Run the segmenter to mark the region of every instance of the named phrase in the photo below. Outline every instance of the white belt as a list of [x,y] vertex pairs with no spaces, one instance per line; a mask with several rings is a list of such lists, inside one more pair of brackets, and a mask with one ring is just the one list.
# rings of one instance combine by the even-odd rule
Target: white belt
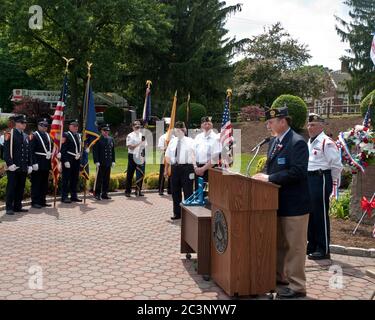
[[45,156],[47,160],[51,159],[51,152],[43,153],[39,152],[35,152],[36,156],[37,155]]
[[77,154],[69,151],[67,153],[75,157],[76,160],[80,159],[80,155],[78,152]]

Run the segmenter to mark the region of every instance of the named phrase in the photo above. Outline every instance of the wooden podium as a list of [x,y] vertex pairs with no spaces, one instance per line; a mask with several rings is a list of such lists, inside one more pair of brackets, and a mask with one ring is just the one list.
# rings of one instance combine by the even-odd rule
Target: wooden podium
[[271,183],[263,182],[237,174],[230,174],[217,169],[209,169],[209,198],[212,206],[211,245],[211,277],[228,295],[233,296],[261,295],[276,289],[276,242],[278,198],[278,186]]

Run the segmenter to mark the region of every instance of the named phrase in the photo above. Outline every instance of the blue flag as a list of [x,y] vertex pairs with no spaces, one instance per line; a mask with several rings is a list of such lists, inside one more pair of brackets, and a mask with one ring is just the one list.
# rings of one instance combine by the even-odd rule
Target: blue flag
[[100,136],[97,126],[96,121],[96,114],[94,102],[94,97],[90,83],[90,78],[87,83],[85,96],[84,103],[84,109],[86,116],[85,124],[83,132],[83,150],[81,160],[81,166],[80,171],[82,176],[87,180],[89,179],[89,172],[88,155],[92,146],[99,140]]
[[147,125],[150,120],[151,116],[151,87],[152,83],[149,79],[146,83],[147,86],[146,91],[144,106],[142,120],[143,118],[143,124],[146,125]]

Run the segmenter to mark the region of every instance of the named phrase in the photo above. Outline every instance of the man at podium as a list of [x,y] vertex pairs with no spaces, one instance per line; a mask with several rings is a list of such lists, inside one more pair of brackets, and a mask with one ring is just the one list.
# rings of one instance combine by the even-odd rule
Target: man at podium
[[304,139],[290,128],[291,120],[288,114],[288,107],[277,109],[271,109],[266,112],[267,128],[271,130],[274,137],[270,142],[267,158],[266,169],[267,174],[257,174],[252,178],[273,183],[281,186],[279,193],[279,204],[277,226],[277,282],[281,287],[277,294],[281,298],[294,298],[306,296],[306,286],[305,263],[307,244],[307,231],[310,208],[309,205],[309,192],[307,176],[309,153],[307,144]]

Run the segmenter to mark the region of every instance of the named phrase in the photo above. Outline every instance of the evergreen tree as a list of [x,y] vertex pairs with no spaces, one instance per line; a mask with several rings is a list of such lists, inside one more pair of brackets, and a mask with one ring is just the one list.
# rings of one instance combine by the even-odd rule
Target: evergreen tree
[[348,83],[348,87],[353,95],[356,92],[363,91],[364,96],[375,89],[375,69],[370,57],[370,52],[372,40],[372,35],[375,31],[375,2],[372,0],[345,0],[343,3],[350,7],[349,15],[352,21],[347,21],[337,16],[336,17],[339,25],[335,27],[342,40],[349,43],[348,55],[342,57],[342,59],[348,66],[353,79]]

